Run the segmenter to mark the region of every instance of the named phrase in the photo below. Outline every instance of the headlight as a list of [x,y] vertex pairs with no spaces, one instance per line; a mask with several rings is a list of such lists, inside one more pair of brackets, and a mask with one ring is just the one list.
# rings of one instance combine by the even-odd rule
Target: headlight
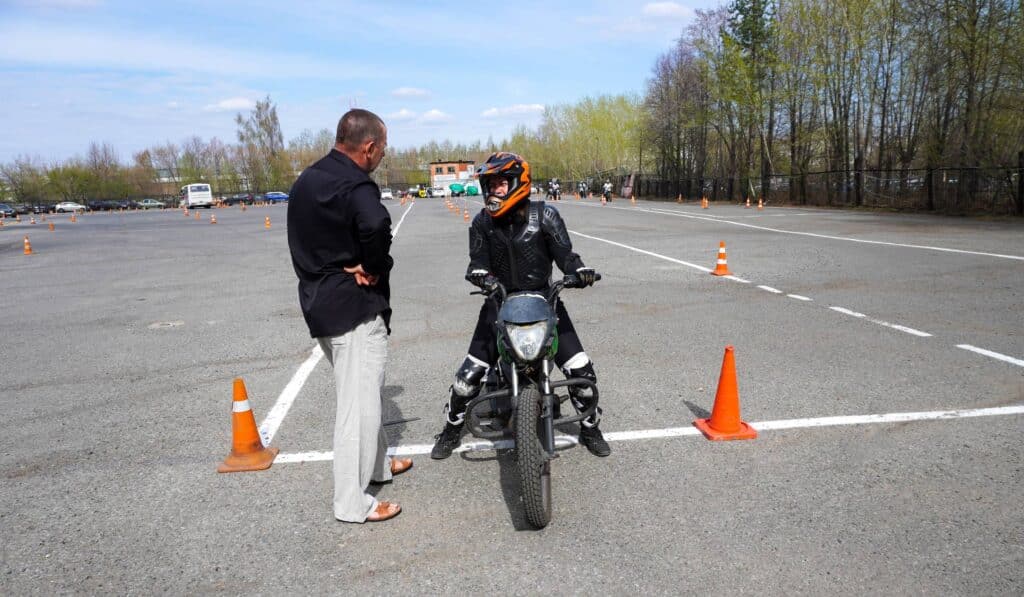
[[512,348],[521,359],[531,361],[538,357],[547,334],[547,322],[543,321],[527,325],[507,324],[506,328]]

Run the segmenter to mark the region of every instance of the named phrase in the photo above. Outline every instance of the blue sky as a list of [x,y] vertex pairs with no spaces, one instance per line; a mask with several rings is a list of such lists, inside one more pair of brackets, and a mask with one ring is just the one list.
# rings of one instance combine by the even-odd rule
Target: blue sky
[[550,2],[523,0],[516,2],[283,1],[277,0],[155,2],[108,0],[0,0],[0,132],[0,163],[24,154],[52,161],[83,154],[90,141],[111,143],[126,162],[134,151],[168,141],[178,143],[192,135],[235,142],[234,116],[269,94],[277,107],[286,142],[306,129],[334,128],[340,115],[352,105],[369,109],[385,118],[392,147],[408,147],[432,140],[468,141],[505,138],[516,124],[535,125],[545,105],[569,103],[600,94],[641,93],[657,56],[666,51],[692,21],[694,10],[720,6],[717,0]]

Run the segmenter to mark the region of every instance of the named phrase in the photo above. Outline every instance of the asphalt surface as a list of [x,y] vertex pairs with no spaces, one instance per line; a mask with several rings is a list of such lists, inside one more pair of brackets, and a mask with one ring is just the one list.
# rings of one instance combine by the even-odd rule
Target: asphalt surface
[[[1024,414],[763,430],[755,441],[711,442],[694,435],[614,440],[610,458],[597,459],[576,445],[562,450],[553,467],[554,518],[547,530],[530,530],[523,517],[512,452],[469,451],[440,462],[416,455],[414,468],[375,492],[404,506],[402,515],[385,523],[358,525],[335,522],[331,513],[331,467],[326,459],[277,463],[266,472],[215,474],[230,445],[231,379],[244,377],[258,422],[262,422],[314,349],[298,308],[285,234],[285,206],[249,209],[202,212],[199,222],[176,211],[51,217],[57,230],[23,224],[0,227],[0,409],[0,594],[135,593],[375,594],[588,593],[619,594],[1021,594],[1024,590]],[[752,423],[826,417],[1024,406],[1024,222],[787,208],[747,209],[736,206],[615,201],[607,206],[570,200],[559,202],[578,253],[604,276],[595,287],[562,294],[598,373],[607,433],[685,428],[712,409],[725,345],[734,345],[743,418]],[[391,445],[417,452],[434,441],[448,384],[467,347],[480,303],[464,281],[467,224],[436,199],[388,203],[395,225],[392,334],[384,400]],[[328,364],[320,358],[271,439],[283,456],[331,450],[334,397]],[[720,240],[727,243],[729,270],[742,281],[711,276]],[[30,234],[34,255],[22,255],[23,235]]]

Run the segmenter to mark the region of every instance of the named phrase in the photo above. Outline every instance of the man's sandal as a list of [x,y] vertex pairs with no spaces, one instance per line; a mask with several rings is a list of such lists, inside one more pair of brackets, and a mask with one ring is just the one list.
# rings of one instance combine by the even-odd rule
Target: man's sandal
[[410,469],[413,465],[413,460],[410,458],[392,458],[390,465],[392,476],[398,475]]
[[380,522],[388,520],[398,515],[402,510],[400,504],[384,501],[379,501],[377,507],[366,517],[366,522]]
[[[409,470],[413,465],[413,460],[410,458],[392,458],[390,464],[391,473],[393,477]],[[369,483],[377,485],[388,484],[392,482],[392,479],[382,481],[372,480]]]

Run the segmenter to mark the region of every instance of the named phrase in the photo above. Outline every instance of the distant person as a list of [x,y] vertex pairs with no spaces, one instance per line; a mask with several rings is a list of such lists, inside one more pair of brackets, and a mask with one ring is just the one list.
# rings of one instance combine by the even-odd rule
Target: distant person
[[602,203],[612,201],[612,183],[607,179],[602,188]]
[[381,163],[387,144],[387,127],[378,116],[366,110],[353,109],[345,113],[338,124],[335,147],[327,155],[303,171],[291,189],[287,215],[288,243],[297,278],[300,305],[311,336],[316,339],[332,366],[336,383],[337,405],[333,443],[334,517],[344,522],[385,521],[399,514],[402,508],[396,503],[380,501],[366,492],[369,482],[383,483],[412,467],[412,459],[388,458],[386,437],[382,424],[381,389],[384,379],[391,309],[389,305],[389,273],[394,263],[389,251],[392,239],[390,214],[381,203],[380,190],[369,174]]

